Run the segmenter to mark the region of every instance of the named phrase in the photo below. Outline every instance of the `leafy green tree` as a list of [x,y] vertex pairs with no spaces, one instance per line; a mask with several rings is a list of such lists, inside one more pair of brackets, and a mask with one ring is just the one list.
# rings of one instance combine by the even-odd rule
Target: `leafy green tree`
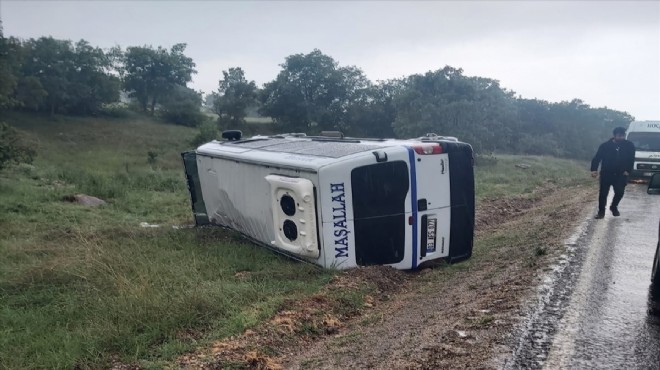
[[297,54],[287,57],[280,72],[275,80],[266,84],[261,93],[260,99],[262,106],[259,112],[264,116],[270,116],[280,128],[288,131],[331,130],[335,129],[346,130],[348,126],[346,114],[351,103],[362,90],[368,87],[368,81],[361,71],[355,67],[339,67],[338,62],[316,49],[308,54]]
[[396,108],[394,104],[395,97],[400,93],[402,85],[402,81],[398,80],[390,80],[392,81],[381,82],[375,85],[371,85],[356,96],[348,107],[346,117],[348,124],[347,134],[364,137],[396,137],[392,125],[397,115]]
[[12,107],[15,103],[13,97],[14,90],[17,84],[17,80],[14,67],[15,63],[12,63],[12,55],[14,55],[12,45],[12,40],[5,38],[2,29],[2,25],[0,21],[0,109],[4,109]]
[[41,85],[47,94],[44,101],[47,110],[52,114],[64,109],[65,104],[69,101],[69,86],[71,82],[69,78],[75,69],[74,62],[74,51],[71,42],[66,40],[57,40],[51,37],[43,37],[38,39],[31,39],[23,43],[26,55],[23,61],[22,74],[27,77],[33,77],[39,80]]
[[595,148],[610,135],[613,127],[620,126],[626,127],[633,119],[629,114],[604,108],[592,108],[579,99],[557,103],[550,103],[540,100],[517,99],[516,103],[520,128],[520,139],[514,152],[529,154],[541,154],[583,159],[588,159],[593,155]]
[[86,40],[81,40],[74,45],[73,56],[73,61],[74,69],[68,74],[69,84],[69,99],[66,110],[80,114],[94,113],[100,110],[102,104],[114,102],[119,100],[120,82],[118,78],[110,74],[112,67],[112,62],[110,58],[102,49],[91,46]]
[[186,44],[182,43],[173,46],[169,51],[159,46],[156,50],[152,46],[129,47],[124,54],[123,65],[121,72],[124,77],[124,87],[132,97],[138,101],[145,112],[149,109],[153,116],[157,104],[177,86],[184,86],[192,80],[192,74],[196,73],[195,62],[184,54]]
[[36,154],[35,150],[24,143],[21,137],[16,129],[3,122],[0,122],[0,171],[12,164],[25,163],[31,163]]
[[175,85],[163,99],[161,103],[161,107],[160,114],[165,120],[179,125],[195,127],[202,123],[207,118],[200,110],[202,103],[202,99],[201,94],[187,87],[179,85]]
[[246,111],[248,107],[254,104],[256,100],[256,86],[254,81],[249,81],[245,78],[244,71],[239,67],[235,67],[223,72],[223,79],[219,81],[218,93],[213,95],[213,103],[214,111],[218,114],[221,127],[241,127],[245,122]]
[[98,112],[102,104],[117,101],[119,97],[119,79],[111,74],[112,66],[111,61],[101,48],[92,47],[85,39],[73,44],[67,40],[58,40],[51,37],[43,37],[38,39],[31,39],[23,42],[21,52],[20,75],[15,96],[20,106],[30,109],[48,111],[52,114],[57,113],[89,114]]
[[16,101],[19,102],[20,106],[27,109],[37,111],[44,105],[45,100],[48,95],[47,91],[43,87],[39,79],[34,76],[28,76],[20,79],[16,88],[15,95]]
[[472,144],[477,151],[500,151],[509,149],[513,129],[511,123],[515,121],[515,109],[513,93],[500,88],[498,81],[485,78],[464,76],[462,70],[447,66],[443,69],[421,75],[412,75],[405,80],[401,93],[397,95],[395,102],[397,117],[393,124],[395,132],[402,137],[414,137],[430,133],[457,137]]
[[[400,79],[372,84],[357,67],[341,67],[332,57],[315,50],[307,54],[295,54],[286,58],[276,78],[259,91],[253,82],[246,79],[243,70],[237,67],[224,71],[217,92],[207,95],[205,104],[219,114],[221,126],[241,127],[247,114],[253,114],[260,102],[259,115],[273,117],[276,130],[313,132],[338,129],[350,135],[378,137],[414,137],[430,133],[455,136],[473,145],[477,152],[500,152],[551,155],[584,159],[590,157],[597,145],[607,138],[614,126],[625,126],[634,119],[629,114],[605,108],[593,108],[578,99],[557,103],[517,98],[493,79],[465,76],[460,68],[448,67]],[[201,111],[201,95],[186,87],[195,71],[192,59],[184,55],[186,44],[176,44],[172,48],[130,47],[124,52],[117,46],[105,52],[83,40],[76,43],[45,37],[23,41],[15,38],[4,38],[0,24],[0,109],[23,109],[55,113],[92,114],[99,111],[104,103],[118,101],[121,80],[126,91],[138,101],[143,110],[154,114],[156,106],[164,119],[177,124],[195,126],[208,121]],[[200,129],[200,141],[218,134],[208,124]],[[10,129],[3,127],[6,136]]]

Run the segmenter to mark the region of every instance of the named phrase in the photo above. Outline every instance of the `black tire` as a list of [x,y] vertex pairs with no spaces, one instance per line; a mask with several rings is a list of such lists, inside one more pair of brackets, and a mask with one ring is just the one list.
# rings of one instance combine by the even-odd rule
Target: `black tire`
[[652,291],[655,293],[653,297],[657,297],[656,300],[660,301],[660,224],[659,222],[658,235],[658,243],[656,249],[652,271],[651,282],[652,280]]
[[660,241],[659,241],[657,246],[653,265],[652,274],[651,280],[655,290],[660,290]]

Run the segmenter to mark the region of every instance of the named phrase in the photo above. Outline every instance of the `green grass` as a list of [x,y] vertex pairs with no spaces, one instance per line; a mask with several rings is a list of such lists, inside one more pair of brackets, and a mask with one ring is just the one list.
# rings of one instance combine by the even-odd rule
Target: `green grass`
[[[590,181],[588,163],[551,157],[531,156],[498,155],[495,159],[476,166],[475,175],[477,184],[476,191],[477,199],[496,198],[520,194],[527,194],[531,193],[540,186],[552,185],[563,187],[589,183]],[[529,168],[517,168],[517,164],[529,165]]]
[[273,123],[273,119],[269,117],[246,117],[245,119],[248,124],[271,124]]
[[[39,156],[33,165],[22,165],[0,175],[0,335],[0,368],[95,368],[108,365],[114,355],[127,362],[139,362],[146,366],[168,360],[204,341],[236,334],[270,316],[279,309],[285,299],[314,292],[330,279],[331,273],[306,264],[297,263],[245,242],[235,235],[216,228],[194,229],[173,229],[171,225],[191,224],[190,208],[179,152],[186,149],[196,130],[162,124],[146,119],[105,119],[61,118],[55,121],[42,117],[15,115],[6,120],[29,134],[32,141],[38,145]],[[61,201],[63,196],[81,192],[103,198],[109,203],[96,209]],[[148,229],[139,227],[139,222],[160,223],[162,228]],[[149,151],[157,153],[155,162],[149,159]]]
[[[41,116],[14,114],[2,119],[28,134],[38,153],[35,163],[12,168],[0,174],[0,341],[0,368],[95,368],[107,366],[115,358],[149,367],[163,364],[180,354],[210,341],[239,333],[273,315],[287,299],[312,294],[332,278],[332,272],[295,262],[245,242],[234,234],[217,228],[194,228],[172,229],[172,225],[191,224],[192,218],[179,153],[187,148],[198,130],[164,124],[139,116],[123,118],[50,118]],[[550,158],[501,156],[497,161],[477,168],[478,199],[528,193],[549,181],[561,186],[578,183],[585,175],[583,164]],[[81,193],[104,198],[109,203],[97,208],[90,208],[62,201],[63,196]],[[350,311],[361,306],[362,295],[333,296]],[[140,222],[161,224],[160,228],[146,229],[139,226]],[[514,167],[520,162],[531,164],[525,171]]]

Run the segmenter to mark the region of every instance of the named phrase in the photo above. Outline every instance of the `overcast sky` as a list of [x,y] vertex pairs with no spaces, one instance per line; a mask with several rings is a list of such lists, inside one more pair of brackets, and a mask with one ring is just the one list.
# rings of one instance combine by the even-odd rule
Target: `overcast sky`
[[526,98],[537,98],[555,102],[579,98],[594,107],[606,107],[629,112],[639,120],[660,120],[660,1],[588,1],[582,2],[538,1],[394,2],[308,1],[304,2],[190,1],[24,1],[0,0],[0,8],[5,34],[25,38],[51,35],[56,38],[76,40],[83,38],[100,47],[144,45],[169,46],[181,42],[189,44],[186,52],[198,65],[192,88],[209,92],[216,89],[222,71],[235,66],[243,67],[248,78],[262,84],[275,78],[285,57],[297,53],[308,53],[316,47],[342,64],[358,66],[374,81],[440,69],[446,65],[463,68],[466,75],[498,79],[503,86]]

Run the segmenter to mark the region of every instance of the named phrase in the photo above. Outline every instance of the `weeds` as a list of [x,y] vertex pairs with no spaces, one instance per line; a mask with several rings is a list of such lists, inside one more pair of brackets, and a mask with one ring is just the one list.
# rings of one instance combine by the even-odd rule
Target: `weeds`
[[536,246],[534,250],[536,256],[538,257],[547,255],[548,252],[546,248],[542,246]]

